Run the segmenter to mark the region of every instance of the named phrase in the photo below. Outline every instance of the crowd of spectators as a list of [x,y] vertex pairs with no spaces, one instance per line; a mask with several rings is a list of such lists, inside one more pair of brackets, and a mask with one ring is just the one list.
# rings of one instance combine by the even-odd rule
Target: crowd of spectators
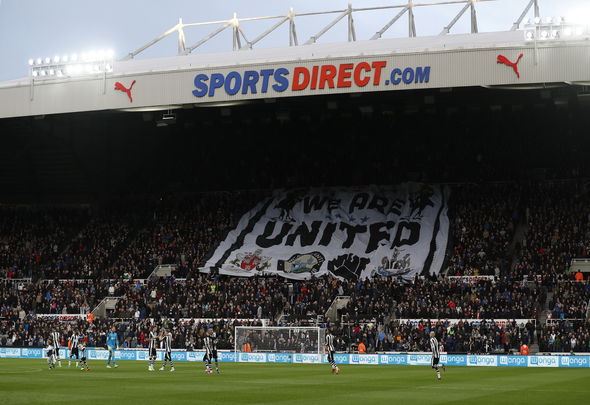
[[208,277],[202,274],[185,281],[176,281],[171,277],[167,279],[161,278],[145,284],[123,282],[118,284],[126,291],[125,297],[118,301],[116,311],[111,315],[122,318],[133,318],[138,319],[167,317],[175,319],[186,318],[224,318],[275,319],[287,303],[288,287],[285,279],[273,277],[249,278],[238,278],[222,276]]
[[[539,285],[517,281],[482,281],[471,283],[445,279],[415,279],[411,284],[384,277],[354,281],[344,281],[329,277],[307,281],[293,281],[278,277],[261,277],[243,278],[217,275],[196,274],[189,279],[157,278],[145,283],[129,280],[74,280],[13,285],[6,282],[0,285],[3,314],[50,314],[84,313],[93,308],[107,295],[121,297],[111,317],[140,319],[166,317],[175,319],[186,318],[241,318],[278,320],[282,314],[288,322],[313,322],[325,314],[337,296],[350,296],[346,306],[337,312],[337,318],[350,322],[372,322],[383,323],[387,318],[408,319],[491,319],[535,319],[544,299]],[[588,288],[572,284],[567,288],[562,286],[554,297],[556,310],[575,311],[576,317],[586,310],[586,304],[576,300],[587,300]]]
[[577,257],[590,257],[590,194],[581,186],[569,183],[536,183],[523,190],[522,194],[527,197],[523,203],[526,207],[526,219],[528,223],[528,228],[521,245],[517,263],[514,269],[514,277],[520,277],[527,275],[555,276],[563,274],[569,268],[571,259]]
[[428,280],[418,280],[414,283],[407,285],[398,285],[393,288],[392,295],[397,302],[395,313],[398,318],[426,318],[443,319],[447,318],[466,319],[528,319],[535,318],[542,300],[538,286],[515,281],[499,280],[495,282],[481,281],[474,283],[466,283],[442,279],[435,282]]
[[134,278],[146,278],[158,264],[173,264],[177,266],[176,275],[184,278],[190,271],[196,271],[208,252],[235,226],[241,215],[263,198],[265,193],[244,191],[168,196],[159,198],[147,197],[141,200],[118,200],[93,209],[86,207],[65,207],[61,208],[0,206],[0,278],[16,278],[27,277],[47,279]]
[[450,275],[462,276],[481,275],[494,275],[498,276],[506,271],[509,248],[517,224],[520,216],[518,206],[520,195],[518,185],[511,183],[503,184],[479,185],[470,184],[454,187],[452,197],[454,218],[451,224],[451,234],[454,244],[446,272]]
[[544,327],[539,342],[540,350],[545,352],[590,352],[590,324],[586,321],[568,321],[566,320],[548,324]]
[[106,213],[102,212],[93,217],[89,221],[72,240],[68,246],[51,267],[46,268],[44,277],[52,279],[58,278],[63,279],[69,279],[73,278],[82,279],[109,278],[108,270],[115,256],[127,242],[134,223],[134,216],[126,210]]
[[[534,332],[534,324],[519,325],[515,323],[499,324],[486,320],[479,322],[460,321],[454,324],[447,321],[432,322],[426,321],[401,323],[397,321],[385,324],[326,324],[335,336],[336,351],[357,351],[362,342],[368,353],[391,351],[403,352],[420,351],[429,351],[428,335],[431,330],[435,331],[446,353],[505,353],[518,350],[522,344],[531,344]],[[43,347],[52,331],[61,332],[61,346],[66,348],[68,339],[75,331],[83,335],[87,345],[93,347],[105,347],[106,335],[113,325],[117,329],[121,348],[146,348],[149,343],[149,332],[153,325],[158,325],[160,331],[162,327],[172,330],[174,348],[192,350],[202,349],[204,335],[212,327],[216,333],[219,349],[233,349],[235,340],[235,326],[262,326],[260,320],[237,320],[233,319],[219,320],[187,319],[175,320],[163,318],[155,323],[152,319],[132,320],[98,319],[91,323],[81,318],[58,322],[52,319],[27,317],[22,319],[1,320],[0,346]],[[300,329],[288,331],[282,330],[277,332],[245,331],[238,340],[239,350],[248,342],[251,351],[275,351],[306,352],[318,350],[317,332]],[[575,348],[580,349],[588,346],[588,327],[580,327],[565,334],[571,340],[572,335],[578,339]],[[560,334],[546,350],[550,351],[561,351],[568,344]]]
[[119,255],[108,272],[108,276],[114,278],[125,273],[131,278],[146,278],[159,264],[174,264],[178,266],[176,276],[185,277],[190,272],[198,271],[198,267],[205,260],[205,255],[213,249],[237,223],[241,216],[263,196],[259,193],[243,192],[202,194],[160,199],[149,209],[149,218],[136,237]]
[[116,320],[108,318],[98,319],[90,322],[84,318],[72,318],[59,321],[55,319],[45,318],[26,317],[22,319],[0,319],[0,346],[29,347],[45,347],[52,332],[60,332],[60,347],[67,347],[69,338],[75,333],[83,336],[83,340],[88,347],[106,347],[106,336],[114,325],[119,337],[119,348],[147,348],[149,344],[149,334],[152,327],[157,326],[159,332],[164,328],[171,330],[173,337],[172,346],[176,349],[198,350],[203,348],[203,339],[207,330],[211,328],[216,332],[218,349],[233,349],[235,326],[263,326],[259,320],[214,319],[216,320],[191,319],[175,320],[163,318],[157,321],[151,319],[135,320]]
[[17,317],[21,319],[30,314],[87,314],[109,293],[109,289],[113,290],[113,283],[107,280],[69,280],[56,282],[49,280],[45,280],[38,283],[31,283],[25,282],[14,284],[10,282],[0,282],[0,313],[2,317]]
[[588,308],[588,303],[590,299],[590,284],[585,282],[565,281],[557,284],[552,297],[548,304],[549,315],[548,319],[586,319]]
[[428,321],[412,322],[408,321],[403,323],[394,321],[378,334],[377,351],[430,351],[428,341],[429,331],[435,331],[445,351],[453,353],[506,353],[517,350],[523,344],[529,345],[533,340],[535,326],[530,322],[520,327],[515,321],[500,325],[492,320],[484,320],[477,322],[460,321],[455,324],[445,321],[432,322]]
[[75,233],[88,219],[88,210],[84,208],[9,206],[0,205],[0,278],[19,278],[32,277],[35,272],[40,272],[44,267],[52,264],[58,257],[67,245],[68,241]]

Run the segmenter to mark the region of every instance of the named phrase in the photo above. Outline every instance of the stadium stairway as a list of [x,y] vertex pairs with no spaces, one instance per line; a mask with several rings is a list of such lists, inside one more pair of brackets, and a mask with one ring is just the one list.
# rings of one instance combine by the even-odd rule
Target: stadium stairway
[[177,266],[176,264],[163,264],[161,265],[157,265],[152,272],[148,277],[148,280],[156,279],[162,277],[166,278],[172,275],[172,272],[176,270]]
[[519,251],[527,231],[528,231],[528,225],[527,221],[521,221],[517,226],[515,230],[512,242],[509,248],[509,254],[512,258],[510,267],[512,270],[516,267],[519,257]]
[[546,291],[546,298],[538,313],[536,327],[536,332],[533,338],[534,343],[530,345],[530,351],[532,355],[539,352],[538,338],[540,335],[548,317],[548,307],[549,303],[552,299],[553,295],[553,291]]
[[337,320],[338,310],[346,307],[351,298],[350,296],[337,296],[335,298],[325,314],[325,319],[329,319],[333,322]]
[[92,314],[97,318],[102,318],[106,317],[109,310],[115,310],[119,299],[124,297],[113,297],[109,296],[104,298],[92,311]]

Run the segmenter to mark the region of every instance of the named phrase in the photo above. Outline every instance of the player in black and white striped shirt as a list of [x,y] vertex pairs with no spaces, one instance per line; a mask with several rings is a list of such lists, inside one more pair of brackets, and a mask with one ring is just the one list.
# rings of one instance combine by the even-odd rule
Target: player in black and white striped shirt
[[71,361],[74,356],[75,356],[76,360],[76,369],[79,365],[79,350],[78,346],[81,342],[81,337],[75,329],[69,339],[69,343],[68,346],[70,349],[69,359],[68,362],[68,367],[71,367]]
[[164,362],[159,370],[164,372],[167,362],[170,362],[170,367],[171,365],[170,372],[176,371],[175,370],[171,355],[172,354],[171,350],[172,340],[172,334],[169,330],[163,329],[162,335],[160,337],[160,341],[163,341],[164,345],[165,352],[164,357]]
[[55,361],[56,361],[59,367],[62,367],[61,362],[59,348],[60,350],[61,334],[59,330],[59,328],[56,324],[54,331],[51,333],[51,337],[53,342],[54,348]]
[[148,371],[154,371],[154,365],[157,355],[157,349],[159,337],[157,331],[157,327],[153,326],[149,334],[149,348],[148,346],[149,362]]
[[332,369],[332,373],[338,374],[340,371],[335,361],[334,357],[335,351],[334,340],[334,336],[331,331],[332,330],[328,329],[325,338],[325,349],[328,354],[327,359],[330,364]]
[[[430,340],[429,340],[432,353],[431,367],[436,370],[437,375],[437,379],[440,380],[441,378],[439,367],[440,355],[440,348],[439,343],[435,336],[435,332],[431,330],[430,335]],[[441,366],[444,372],[446,368],[444,364],[440,363],[440,368]]]
[[85,371],[90,371],[86,359],[87,361],[86,352],[86,347],[85,345],[81,340],[77,347],[81,357],[80,358],[80,370],[82,371],[87,370]]
[[212,329],[209,329],[207,332],[203,342],[203,344],[205,351],[204,361],[206,366],[206,372],[211,375],[212,371],[211,363],[212,359],[215,359],[216,372],[219,374],[218,356],[216,347],[217,341],[216,336]]

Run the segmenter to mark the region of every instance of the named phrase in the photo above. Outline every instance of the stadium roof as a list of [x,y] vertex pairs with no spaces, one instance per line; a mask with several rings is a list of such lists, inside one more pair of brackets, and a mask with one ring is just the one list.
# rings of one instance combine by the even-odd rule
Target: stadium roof
[[[0,118],[88,111],[151,108],[167,109],[184,105],[225,102],[267,98],[415,89],[480,86],[527,86],[551,83],[590,83],[590,28],[571,25],[562,19],[547,21],[537,17],[525,25],[525,30],[517,30],[528,11],[534,6],[535,16],[539,13],[536,0],[531,0],[510,31],[478,34],[475,1],[468,0],[415,4],[410,0],[406,5],[381,7],[402,9],[399,13],[369,40],[356,40],[352,14],[370,9],[349,9],[294,15],[262,17],[258,19],[279,19],[278,23],[250,42],[238,24],[249,19],[235,19],[202,23],[178,24],[119,61],[103,59],[63,60],[31,60],[28,77],[0,83]],[[464,8],[438,36],[416,37],[412,7],[464,3]],[[302,45],[298,45],[294,28],[294,16],[338,13],[337,18]],[[163,38],[178,32],[178,55],[164,58],[138,60],[134,57]],[[233,51],[207,54],[193,54],[193,50],[223,30],[233,26]],[[281,24],[290,20],[290,46],[279,48],[253,48],[254,44]],[[348,43],[316,43],[317,39],[344,17],[348,17]],[[186,47],[183,28],[200,24],[219,24],[216,30],[192,46]],[[409,38],[381,39],[381,35],[405,13],[409,19]],[[450,35],[450,28],[471,8],[471,33]]]
[[[131,74],[143,74],[181,70],[186,70],[257,64],[267,64],[285,62],[334,59],[356,57],[367,57],[413,53],[429,53],[445,51],[510,47],[525,46],[525,40],[523,31],[508,31],[502,32],[421,37],[355,41],[351,42],[320,44],[319,43],[303,46],[275,48],[259,48],[238,52],[230,51],[226,52],[203,54],[193,54],[153,59],[135,59],[114,62],[112,77],[123,76]],[[0,82],[0,87],[29,86],[30,77]],[[64,81],[70,80],[64,77]]]

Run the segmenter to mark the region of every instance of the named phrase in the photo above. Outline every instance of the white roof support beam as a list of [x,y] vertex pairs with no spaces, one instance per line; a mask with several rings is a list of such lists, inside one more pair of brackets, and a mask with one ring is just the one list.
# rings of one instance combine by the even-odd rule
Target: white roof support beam
[[292,46],[298,46],[298,42],[294,18],[295,16],[293,8],[291,8],[290,11],[288,18],[289,18],[289,45]]
[[183,27],[182,18],[179,18],[178,29],[178,55],[184,55],[186,51],[186,40]]
[[253,45],[254,45],[281,26],[281,25],[290,20],[290,17],[286,17],[279,21],[250,42],[248,42],[248,40],[246,45],[242,46],[241,50],[246,49],[252,49]]
[[381,38],[384,33],[394,24],[407,12],[409,8],[406,6],[391,20],[380,30],[375,33],[375,34],[369,39],[374,40]]
[[348,42],[351,42],[356,41],[356,36],[354,24],[353,13],[352,4],[348,2]]
[[306,41],[304,45],[309,45],[315,43],[316,41],[336,24],[341,20],[348,15],[350,11],[347,9],[334,20],[321,30],[315,35],[311,37]]
[[534,14],[535,18],[539,18],[540,16],[540,11],[539,7],[538,0],[530,0],[529,2],[517,20],[513,25],[511,29],[513,31],[517,30],[520,26],[522,22],[531,8],[532,7],[534,6]]
[[416,37],[416,33],[415,20],[413,9],[414,7],[413,0],[408,0],[408,36],[411,37]]
[[146,49],[150,47],[171,34],[175,32],[180,28],[178,24],[168,30],[144,45],[134,51],[131,52],[122,59],[123,61],[132,59],[137,55]]
[[185,54],[188,54],[192,52],[192,51],[205,43],[223,31],[231,25],[231,22],[226,22],[225,24],[218,28],[202,39],[193,45],[187,48],[186,49]]
[[477,15],[476,13],[475,4],[476,0],[470,0],[452,20],[449,25],[444,28],[440,34],[440,35],[444,35],[449,34],[451,29],[465,13],[469,8],[471,12],[471,33],[478,33]]

